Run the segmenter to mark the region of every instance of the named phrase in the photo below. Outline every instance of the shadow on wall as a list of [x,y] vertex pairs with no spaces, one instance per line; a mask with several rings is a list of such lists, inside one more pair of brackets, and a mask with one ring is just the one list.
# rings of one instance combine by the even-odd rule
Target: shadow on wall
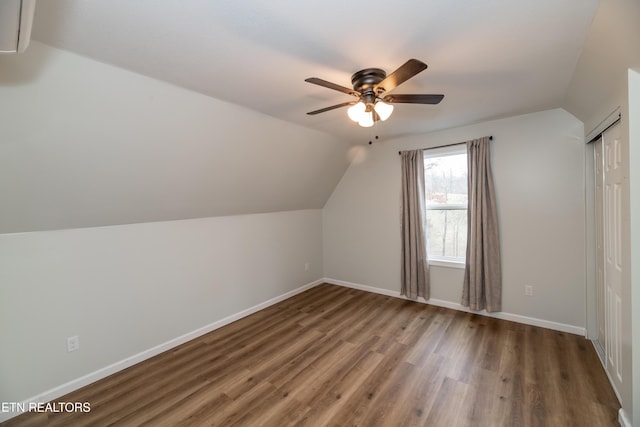
[[7,87],[25,85],[37,80],[41,73],[46,67],[50,66],[52,49],[43,49],[39,43],[32,40],[24,53],[16,54],[6,54],[0,55],[0,87],[6,86]]

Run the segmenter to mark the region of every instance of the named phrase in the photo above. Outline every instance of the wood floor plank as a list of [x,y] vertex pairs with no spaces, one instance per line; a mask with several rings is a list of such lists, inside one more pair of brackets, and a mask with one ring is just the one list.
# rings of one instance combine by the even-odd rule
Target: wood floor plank
[[[283,388],[295,396],[297,400],[308,406],[313,406],[318,397],[327,395],[346,375],[350,371],[358,364],[363,357],[370,353],[370,347],[375,340],[375,336],[366,344],[358,346],[345,342],[343,346],[345,352],[342,356],[337,352],[332,352],[325,357],[324,360],[316,364],[311,364],[305,371],[311,373],[312,377],[308,376],[306,377],[298,376],[295,383],[291,382],[283,385]],[[334,396],[338,400],[343,397],[338,393]]]
[[499,363],[498,375],[496,385],[496,392],[495,397],[492,403],[491,411],[494,415],[494,420],[500,425],[525,425],[523,407],[524,409],[524,392],[525,380],[522,367],[524,366],[524,335],[521,331],[507,330],[502,336],[502,341],[504,346]]
[[378,298],[381,296],[371,293],[365,293],[365,295],[360,295],[358,310],[353,312],[353,316],[349,321],[349,327],[341,327],[336,332],[339,338],[355,344],[364,342],[370,339],[375,328],[371,324],[380,317],[379,307],[383,302]]
[[401,391],[403,404],[395,406],[388,415],[389,419],[396,420],[398,426],[421,426],[425,424],[427,417],[436,398],[440,385],[444,379],[443,366],[445,360],[443,357],[434,353],[430,353],[428,357],[417,367],[418,371],[410,379],[406,385]]
[[579,336],[331,285],[323,284],[60,398],[62,402],[91,402],[91,413],[27,413],[6,422],[2,426],[184,426],[351,426],[520,426],[615,426],[619,404],[591,343]]
[[403,393],[408,391],[408,387],[406,387],[417,374],[419,370],[413,365],[405,362],[399,362],[399,366],[394,370],[388,382],[379,390],[370,410],[367,411],[360,424],[370,426],[374,425],[389,426],[397,426],[397,420],[394,415],[394,409],[401,408],[405,408],[405,400],[408,396]]
[[437,392],[437,396],[432,406],[424,425],[427,426],[468,426],[473,425],[461,415],[466,403],[465,398],[469,385],[449,377],[444,377]]
[[330,420],[342,407],[358,397],[354,397],[354,393],[358,390],[366,379],[385,357],[381,354],[376,352],[369,351],[341,378],[335,380],[331,385],[330,389],[325,391],[324,395],[321,394],[316,397],[310,410],[306,415],[295,424],[298,426],[320,426],[329,425]]
[[447,330],[449,324],[453,318],[445,309],[433,307],[435,313],[419,338],[412,346],[406,357],[407,362],[411,363],[417,366],[422,366],[427,359],[431,358]]
[[319,360],[328,357],[338,349],[344,345],[344,341],[338,340],[333,340],[330,336],[326,336],[319,340],[285,364],[281,364],[279,368],[270,373],[266,380],[278,387],[283,388],[287,384],[291,384],[298,377],[305,375],[304,373],[308,368]]
[[388,350],[380,364],[372,371],[345,406],[340,409],[330,420],[330,425],[367,425],[362,423],[368,412],[374,409],[379,395],[383,393],[394,376],[397,375],[397,371],[403,369],[402,358],[406,351],[406,345],[398,343],[394,343]]

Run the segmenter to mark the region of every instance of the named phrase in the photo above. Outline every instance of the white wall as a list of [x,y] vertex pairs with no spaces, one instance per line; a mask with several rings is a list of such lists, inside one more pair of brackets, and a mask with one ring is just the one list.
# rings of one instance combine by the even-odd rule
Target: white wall
[[228,215],[322,208],[348,165],[347,144],[337,138],[112,66],[44,45],[34,41],[25,54],[0,56],[0,201],[0,233],[97,226]]
[[[400,291],[400,161],[397,151],[460,142],[486,135],[492,135],[492,161],[501,228],[503,283],[503,312],[581,328],[585,327],[585,240],[584,159],[583,124],[564,110],[557,109],[427,134],[380,142],[363,151],[360,162],[354,162],[347,171],[323,210],[325,277],[390,291]],[[431,271],[431,298],[459,304],[464,270],[432,266]],[[524,285],[534,285],[534,297],[524,297]]]
[[[19,402],[193,331],[298,288],[322,277],[322,217],[320,209],[286,212],[90,228],[0,235],[0,402]],[[80,335],[81,349],[67,354],[66,337]]]

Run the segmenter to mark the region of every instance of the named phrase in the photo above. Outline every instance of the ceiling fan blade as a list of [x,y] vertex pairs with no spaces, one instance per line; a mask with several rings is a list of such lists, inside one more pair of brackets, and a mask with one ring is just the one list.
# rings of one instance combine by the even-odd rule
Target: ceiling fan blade
[[346,102],[328,107],[313,111],[307,113],[307,115],[314,115],[328,111],[339,108],[356,104],[359,101],[352,101],[350,102]]
[[428,65],[416,59],[411,59],[389,75],[381,82],[376,86],[377,90],[381,89],[385,92],[389,92],[401,84],[427,68]]
[[321,86],[338,91],[354,96],[360,96],[360,94],[352,89],[341,86],[324,80],[319,78],[312,77],[304,80],[307,82]]
[[398,94],[396,95],[392,94],[384,97],[383,100],[384,102],[393,103],[403,103],[426,104],[437,104],[441,102],[445,95],[439,94]]

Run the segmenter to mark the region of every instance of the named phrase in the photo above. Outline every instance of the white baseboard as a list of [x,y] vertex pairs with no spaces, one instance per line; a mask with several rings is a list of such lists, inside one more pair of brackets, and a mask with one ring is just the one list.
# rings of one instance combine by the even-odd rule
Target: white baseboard
[[595,350],[604,368],[605,362],[605,351],[601,344],[599,343],[597,339],[593,339],[589,338],[592,343]]
[[[494,313],[489,313],[485,311],[476,311],[457,303],[443,300],[433,299],[425,300],[419,297],[418,302],[452,309],[515,322],[579,335],[586,336],[586,332],[585,328],[551,321],[514,314],[502,312]],[[399,291],[394,291],[353,283],[324,277],[323,281],[327,283],[366,291],[403,299],[409,299],[401,295]]]
[[[30,403],[46,403],[127,368],[217,329],[305,291],[325,282],[322,280],[317,280],[239,312],[158,345],[81,377],[73,380],[37,395],[15,405],[16,409],[21,408],[28,408]],[[13,412],[0,412],[0,423],[19,415],[25,411],[17,410]]]
[[627,415],[625,411],[621,408],[620,409],[618,413],[618,421],[621,426],[622,427],[632,427],[632,424]]
[[[617,388],[615,383],[606,367],[606,363],[604,350],[599,343],[595,340],[591,340],[593,346],[597,354],[604,372],[614,392],[619,403],[623,402],[622,401],[620,394]],[[622,407],[619,411],[619,420],[623,416],[622,411]]]
[[[187,342],[226,325],[324,283],[332,284],[408,300],[398,292],[329,278],[324,278],[310,283],[207,325],[110,365],[20,402],[20,406],[28,408],[31,402],[38,403],[51,401],[92,383]],[[428,300],[420,299],[419,302],[466,312],[471,312],[482,315],[580,335],[585,335],[585,328],[534,318],[508,313],[490,313],[474,311],[457,303],[442,300],[432,299]],[[22,413],[23,411],[0,412],[0,422],[3,422]],[[619,414],[620,425],[631,426],[622,408]]]

